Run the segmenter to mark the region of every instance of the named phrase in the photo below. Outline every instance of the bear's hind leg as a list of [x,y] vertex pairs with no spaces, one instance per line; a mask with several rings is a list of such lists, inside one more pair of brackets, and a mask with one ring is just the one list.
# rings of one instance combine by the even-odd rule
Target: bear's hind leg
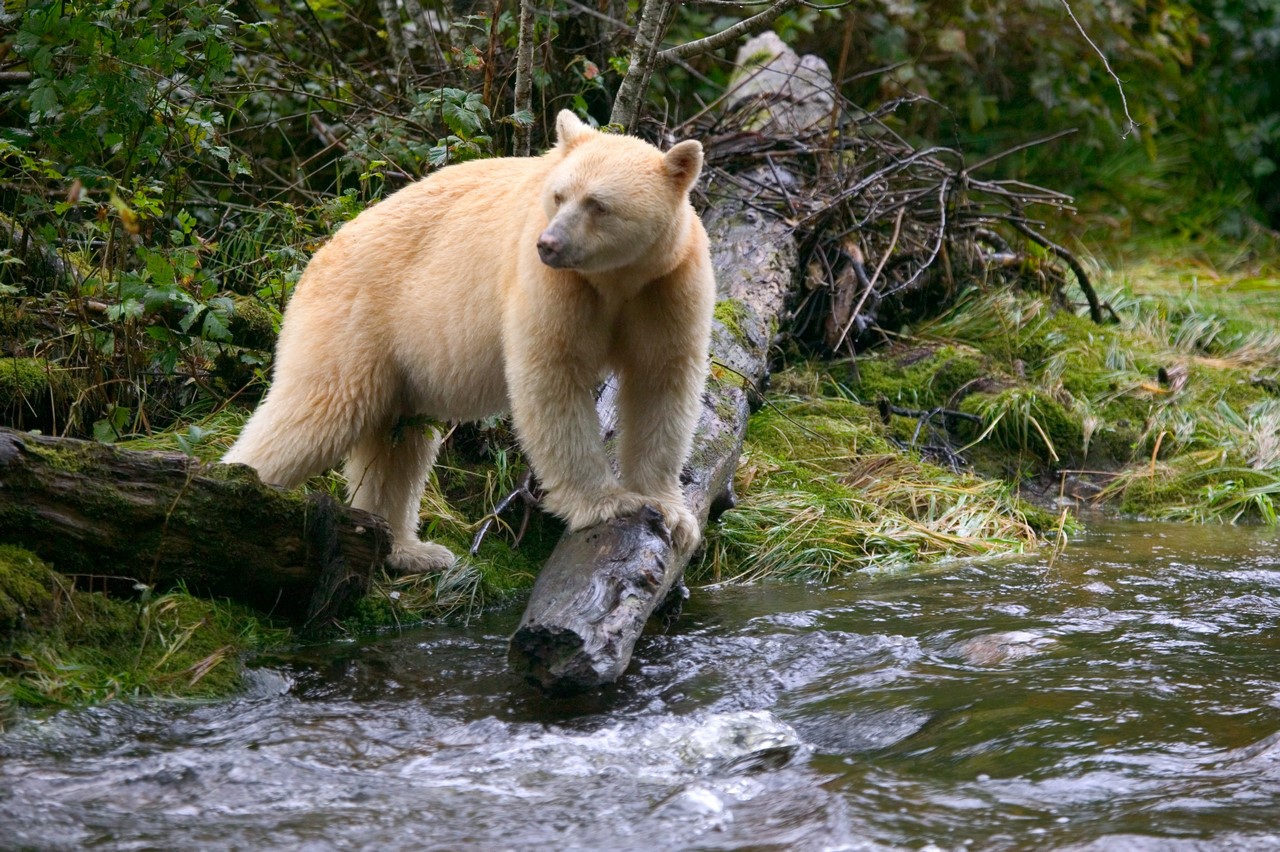
[[332,410],[309,399],[298,401],[282,390],[273,389],[242,430],[237,440],[224,456],[221,462],[245,464],[254,468],[264,482],[288,489],[297,488],[308,477],[332,466],[342,456],[361,426],[342,409]]
[[352,505],[387,518],[392,530],[394,543],[387,563],[405,573],[422,573],[442,570],[456,563],[456,557],[447,547],[418,539],[420,506],[428,475],[442,442],[439,431],[433,427],[426,430],[410,426],[394,436],[387,430],[366,436],[353,447],[344,463],[348,494]]

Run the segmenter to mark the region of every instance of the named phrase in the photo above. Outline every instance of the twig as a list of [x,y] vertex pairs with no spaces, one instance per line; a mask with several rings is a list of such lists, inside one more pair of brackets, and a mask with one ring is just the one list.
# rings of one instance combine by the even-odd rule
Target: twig
[[1040,138],[1023,143],[990,156],[974,164],[967,166],[964,171],[966,174],[974,172],[1015,153],[1060,139],[1078,132],[1077,128],[1069,128],[1062,131]]
[[882,415],[886,412],[899,416],[920,420],[928,420],[940,415],[945,419],[955,419],[964,420],[978,424],[983,424],[982,418],[976,415],[961,411],[939,407],[927,410],[911,409],[895,406],[884,401],[861,403],[867,406],[880,408]]
[[518,547],[526,531],[533,508],[541,502],[535,491],[532,471],[527,471],[516,488],[495,505],[493,511],[483,519],[475,535],[469,552],[471,556],[476,556],[484,539],[493,525],[513,502],[518,498],[524,502],[524,512],[520,526],[514,538],[513,546]]
[[1122,101],[1122,105],[1127,123],[1121,135],[1122,139],[1127,138],[1129,134],[1140,126],[1130,115],[1126,95],[1121,80],[1112,69],[1106,56],[1088,34],[1076,16],[1068,0],[1061,0],[1069,16],[1085,40],[1100,58],[1106,71],[1114,81]]
[[870,295],[897,243],[901,232],[901,227],[906,208],[901,208],[895,221],[893,235],[876,268],[866,285],[861,299],[853,310],[834,348],[838,350],[843,343],[856,318],[860,313]]
[[1010,225],[1029,239],[1045,248],[1068,264],[1075,276],[1088,301],[1091,319],[1097,324],[1104,324],[1102,307],[1082,264],[1071,252],[1036,232],[1022,221],[1010,220]]
[[728,44],[745,35],[760,31],[789,9],[800,4],[802,0],[777,0],[769,8],[707,37],[683,44],[658,52],[656,58],[659,64],[667,64],[676,60],[715,50]]

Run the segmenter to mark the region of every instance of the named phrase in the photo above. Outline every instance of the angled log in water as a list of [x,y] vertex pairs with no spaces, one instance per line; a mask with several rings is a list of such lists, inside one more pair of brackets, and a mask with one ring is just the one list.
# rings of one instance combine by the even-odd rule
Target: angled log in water
[[[509,660],[514,671],[552,691],[583,689],[617,681],[629,664],[633,648],[649,618],[670,596],[683,593],[682,574],[691,554],[675,552],[658,513],[650,509],[563,537],[539,574],[524,615],[510,643]],[[781,169],[769,168],[748,176],[732,187],[715,187],[716,201],[703,218],[711,243],[719,293],[712,342],[713,365],[691,454],[683,476],[687,504],[703,524],[734,503],[732,483],[747,425],[749,394],[761,391],[768,380],[768,354],[796,279],[797,248],[791,229],[780,216],[754,207],[751,198],[758,184],[795,180]],[[793,72],[802,62],[774,37],[768,48],[779,46],[786,50],[770,68],[744,73],[750,84],[739,87],[765,104],[754,116],[777,122],[827,96],[820,73],[807,78]],[[762,65],[760,39],[754,39],[738,53]],[[606,425],[616,419],[608,393],[601,399],[601,419]]]
[[105,443],[39,436],[0,428],[0,542],[22,545],[54,564],[64,574],[88,577],[91,584],[119,585],[140,582],[164,588],[183,583],[191,592],[231,598],[300,624],[319,625],[339,614],[348,603],[364,594],[374,571],[380,568],[390,548],[390,531],[385,519],[343,505],[324,495],[285,492],[263,484],[252,470],[241,466],[207,465],[181,454],[128,451]]

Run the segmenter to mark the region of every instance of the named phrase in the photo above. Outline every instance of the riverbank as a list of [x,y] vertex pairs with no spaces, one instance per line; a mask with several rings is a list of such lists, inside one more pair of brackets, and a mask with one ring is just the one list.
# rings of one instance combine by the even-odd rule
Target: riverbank
[[[1015,290],[994,282],[975,287],[948,313],[903,331],[884,346],[850,361],[819,362],[788,352],[752,422],[735,483],[739,502],[708,530],[706,553],[688,572],[689,584],[804,580],[835,584],[857,572],[898,571],[946,559],[1017,553],[1056,543],[1073,528],[1069,508],[1086,503],[1119,515],[1191,521],[1274,524],[1280,491],[1280,278],[1274,265],[1241,262],[1228,271],[1202,262],[1163,263],[1146,260],[1091,270],[1115,318],[1101,326],[1051,292]],[[9,548],[0,567],[0,703],[73,704],[123,695],[210,696],[236,690],[243,656],[292,638],[265,616],[168,590],[142,590],[134,601],[107,600],[88,578],[67,578],[29,555]],[[524,523],[521,508],[493,517],[494,505],[518,486],[523,466],[508,428],[492,423],[455,430],[424,505],[423,534],[466,553],[482,521],[493,520],[476,553],[444,577],[383,578],[343,625],[351,635],[479,610],[527,591],[561,527],[535,510]],[[244,410],[226,407],[159,434],[126,442],[134,448],[177,450],[215,461],[244,421]],[[333,475],[315,478],[307,487],[340,494],[341,482]]]

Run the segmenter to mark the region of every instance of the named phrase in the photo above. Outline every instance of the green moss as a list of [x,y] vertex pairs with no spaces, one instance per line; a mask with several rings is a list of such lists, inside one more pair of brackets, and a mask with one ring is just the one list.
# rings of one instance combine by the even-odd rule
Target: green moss
[[7,358],[0,358],[0,422],[18,429],[36,429],[48,432],[66,429],[72,406],[79,392],[79,385],[66,371],[46,360],[35,358]]
[[1033,545],[1037,538],[1025,508],[1001,483],[987,482],[936,467],[898,449],[874,410],[847,398],[840,383],[809,366],[778,373],[767,404],[752,416],[736,483],[740,503],[709,531],[706,557],[689,571],[692,579],[765,578],[834,579],[856,570],[897,568],[948,557],[1017,550]]
[[243,296],[234,296],[233,301],[233,308],[230,327],[232,338],[238,346],[264,350],[273,349],[276,338],[280,315],[256,299]]
[[53,605],[53,582],[49,567],[27,550],[12,545],[0,545],[0,642],[4,641],[29,623],[36,624],[43,620]]
[[15,398],[36,398],[47,391],[56,372],[47,362],[32,358],[0,358],[0,393],[4,394],[6,401]]
[[882,397],[895,405],[913,408],[928,409],[940,406],[954,407],[963,395],[973,390],[978,382],[996,379],[994,367],[978,350],[959,345],[947,345],[935,347],[901,347],[885,353],[858,359],[856,373],[848,372],[846,382],[860,399],[871,401]]
[[34,341],[39,340],[41,336],[36,320],[37,312],[27,309],[28,301],[20,298],[7,298],[0,301],[0,341],[19,349]]
[[904,343],[883,363],[862,363],[861,396],[878,392],[900,404],[932,404],[932,356],[919,365],[902,364],[902,353],[954,344],[975,349],[994,369],[958,407],[983,416],[992,429],[985,441],[965,453],[985,473],[1035,477],[1063,466],[1108,472],[1101,481],[1114,483],[1104,492],[1121,510],[1161,517],[1271,517],[1269,483],[1280,474],[1280,456],[1267,450],[1277,429],[1266,407],[1280,389],[1280,334],[1275,327],[1280,280],[1215,278],[1198,267],[1191,275],[1152,274],[1148,269],[1100,283],[1119,320],[1100,327],[1081,314],[1055,306],[1047,297],[1004,291],[978,292],[944,316],[916,330],[923,342]]
[[140,600],[119,600],[102,593],[78,590],[73,582],[21,548],[2,546],[0,550],[0,698],[27,704],[75,705],[120,696],[212,697],[229,695],[239,688],[241,675],[240,659],[245,652],[283,639],[286,634],[270,629],[257,616],[238,606],[191,597],[179,590],[155,597],[145,592]]
[[26,445],[28,451],[38,456],[51,468],[68,473],[75,473],[83,471],[90,463],[89,454],[93,445],[88,443],[80,444],[69,443],[56,446],[41,444],[29,440]]
[[716,303],[713,318],[730,334],[739,342],[746,337],[743,325],[750,317],[749,310],[744,303],[736,299],[722,299]]

